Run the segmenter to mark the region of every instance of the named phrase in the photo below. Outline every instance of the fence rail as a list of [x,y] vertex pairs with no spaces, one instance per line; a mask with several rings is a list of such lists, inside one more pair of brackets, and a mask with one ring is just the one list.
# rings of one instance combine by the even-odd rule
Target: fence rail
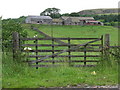
[[[102,40],[102,38],[98,38],[96,39],[83,44],[79,44],[75,46],[70,46],[70,40],[72,39],[68,38],[67,38],[69,43],[68,48],[68,49],[61,50],[61,51],[56,53],[53,51],[55,51],[53,46],[55,45],[51,44],[53,45],[52,48],[54,50],[50,50],[52,51],[52,55],[45,55],[47,56],[41,55],[31,55],[28,57],[43,57],[41,58],[33,61],[30,63],[34,63],[44,61],[46,59],[50,58],[54,59],[56,57],[69,57],[69,61],[71,58],[72,57],[84,57],[84,61],[86,61],[86,57],[100,57],[100,55],[86,55],[87,50],[86,46],[92,43]],[[85,48],[83,52],[85,54],[83,55],[71,55],[71,52],[72,50],[77,51],[79,48],[80,47],[83,46]],[[59,55],[66,52],[68,52],[68,55]],[[49,40],[52,40],[52,44],[54,41],[53,37],[52,39]],[[85,62],[84,64],[86,64]],[[99,50],[100,50],[100,49],[99,48]],[[37,49],[37,51],[38,51],[38,50]],[[93,51],[94,51],[94,50],[93,49]]]
[[[58,55],[60,56],[56,55],[52,55],[48,57],[102,57],[99,55],[85,55],[87,56],[83,55]],[[45,57],[47,55],[30,55],[27,57]]]
[[[97,65],[73,65],[73,67],[95,67]],[[32,67],[53,67],[53,65],[32,65]],[[63,66],[65,65],[54,65],[54,67]]]
[[[77,46],[77,44],[66,44],[62,45],[58,44],[59,45],[55,44],[36,44],[38,45],[34,44],[24,44],[20,46]],[[101,44],[89,44],[89,46],[101,46]]]
[[[100,62],[97,60],[90,60],[86,58],[89,57],[97,58],[102,56],[99,54],[98,56],[97,54],[91,55],[87,55],[87,52],[96,52],[103,54],[103,48],[106,47],[111,47],[110,44],[109,38],[109,34],[106,34],[104,39],[103,40],[103,35],[99,38],[68,38],[70,37],[66,38],[53,38],[49,36],[47,36],[44,38],[20,38],[19,40],[18,36],[20,35],[14,35],[13,41],[26,40],[26,41],[30,40],[34,40],[35,42],[35,44],[26,44],[18,45],[18,43],[14,43],[14,44],[13,48],[15,45],[15,47],[14,50],[18,50],[19,49],[15,49],[16,48],[18,48],[17,45],[19,46],[28,47],[28,46],[31,47],[35,47],[35,49],[33,50],[28,50],[30,51],[26,53],[35,52],[35,55],[28,55],[28,57],[32,59],[33,58],[37,59],[35,60],[26,61],[24,62],[28,62],[32,64],[36,64],[37,65],[33,65],[38,68],[40,66],[39,63],[42,62],[47,62],[55,64],[56,63],[62,62],[66,62],[66,60],[55,60],[56,57],[67,57],[68,59],[67,63],[68,62],[70,65],[72,61],[74,64],[74,62],[78,63],[79,62],[83,62],[84,65],[75,65],[77,66],[81,66],[79,67],[84,66],[82,67],[87,66],[86,62]],[[89,41],[83,44],[72,44],[74,43],[70,42],[76,40],[89,40]],[[38,40],[50,40],[52,44],[42,44],[38,43]],[[45,52],[51,52],[51,55],[39,55],[39,51],[40,53]],[[82,55],[73,55],[72,52],[81,52],[84,54]],[[51,47],[51,49],[43,50],[38,48],[40,47]],[[56,47],[67,47],[67,49],[63,49],[57,50]],[[75,57],[79,57],[77,58],[82,57],[83,60],[80,59],[80,60],[76,60],[77,59],[73,60],[74,59],[71,59]],[[65,40],[67,40],[68,43],[62,42]],[[100,41],[99,44],[96,44],[97,41]],[[27,51],[21,50],[22,52],[26,52]],[[67,56],[65,53],[65,56],[63,53],[64,53],[67,52]],[[53,42],[57,42],[58,40],[58,43],[57,44]],[[87,65],[90,66],[96,66],[94,65]],[[52,60],[49,59],[51,58]],[[45,66],[44,64],[43,67]],[[62,54],[63,54],[62,56],[61,54]],[[15,37],[16,36],[18,37]],[[98,48],[95,48],[96,47]]]
[[[94,50],[68,50],[65,52],[86,52],[84,51],[89,52],[102,52],[102,50],[98,49]],[[64,50],[62,50],[29,50],[29,52],[60,52]],[[22,52],[27,52],[23,50],[22,50]]]
[[[69,62],[69,60],[46,60],[41,62],[53,62],[57,63],[64,62]],[[100,62],[97,60],[85,60],[87,61],[81,60],[71,60],[71,62]],[[29,63],[35,60],[31,60],[29,61],[23,61],[25,62],[29,62]],[[39,62],[40,62],[40,61],[39,60]]]
[[73,40],[89,40],[102,39],[100,38],[21,38],[21,40],[53,40],[51,39],[58,40],[70,40],[68,39]]

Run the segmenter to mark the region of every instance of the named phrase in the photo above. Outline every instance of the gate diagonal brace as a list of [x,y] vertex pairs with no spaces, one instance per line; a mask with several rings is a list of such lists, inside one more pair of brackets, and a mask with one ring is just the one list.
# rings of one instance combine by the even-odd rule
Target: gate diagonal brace
[[[43,35],[47,38],[54,38],[50,36],[39,30],[38,28],[33,27],[30,29],[32,29],[38,32]],[[68,44],[58,39],[55,39],[55,42],[65,45],[63,44]]]
[[91,43],[101,40],[101,38],[98,38],[98,39],[91,41],[88,42],[83,44],[80,44],[76,46],[74,46],[69,49],[64,49],[63,51],[56,53],[52,55],[48,55],[40,59],[32,61],[31,63],[41,62],[45,60],[43,59],[51,58],[52,56],[56,56],[55,57],[59,55],[60,54],[61,54],[70,50],[78,50],[80,48],[78,47],[85,46],[86,46],[90,44]]

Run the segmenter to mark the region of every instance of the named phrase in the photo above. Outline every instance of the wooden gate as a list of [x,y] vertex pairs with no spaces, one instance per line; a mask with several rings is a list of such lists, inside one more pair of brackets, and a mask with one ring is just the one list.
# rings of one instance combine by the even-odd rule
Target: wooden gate
[[[29,44],[30,43],[19,45],[23,47],[21,51],[24,53],[27,53],[27,57],[26,62],[27,62],[32,66],[37,68],[40,67],[57,66],[65,65],[72,66],[80,67],[89,66],[87,67],[95,66],[97,62],[98,63],[100,59],[102,54],[103,54],[103,35],[99,38],[21,38],[18,40],[22,40],[34,42],[35,43]],[[109,35],[107,34],[106,33],[105,38],[106,36],[105,41],[106,42],[104,46],[109,46]],[[62,43],[60,44],[55,42],[58,40],[66,43]],[[31,49],[24,50],[24,48],[32,47],[31,48]],[[44,43],[45,41],[50,43]],[[16,36],[20,36],[18,35],[13,35]],[[86,41],[84,44],[83,41]],[[75,41],[77,42],[75,45]],[[81,44],[82,41],[83,44]],[[17,48],[18,51],[18,46]],[[16,41],[18,41],[17,39]],[[78,43],[79,41],[80,43]],[[18,45],[18,43],[16,44]],[[15,48],[14,50],[16,50]]]

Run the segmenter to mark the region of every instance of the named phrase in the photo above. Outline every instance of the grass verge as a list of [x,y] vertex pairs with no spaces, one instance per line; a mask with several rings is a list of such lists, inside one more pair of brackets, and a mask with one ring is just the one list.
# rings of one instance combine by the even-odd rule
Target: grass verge
[[[118,79],[117,64],[112,65],[112,67],[108,67],[102,66],[99,65],[98,67],[84,68],[69,67],[67,66],[62,67],[40,68],[37,71],[35,68],[29,67],[25,63],[21,63],[13,62],[11,56],[12,55],[4,55],[3,62],[3,71],[2,69],[3,75],[2,82],[3,88],[31,88],[48,87],[67,87],[68,85],[73,86],[75,86],[79,84],[82,86],[80,87],[84,87],[84,85],[91,85],[89,86],[98,85],[115,85],[118,83]],[[92,74],[93,71],[97,72],[95,73],[97,74]]]

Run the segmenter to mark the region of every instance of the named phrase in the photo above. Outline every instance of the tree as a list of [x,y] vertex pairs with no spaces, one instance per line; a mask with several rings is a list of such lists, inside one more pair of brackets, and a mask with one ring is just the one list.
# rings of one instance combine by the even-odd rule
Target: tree
[[27,36],[27,32],[23,29],[20,23],[13,21],[15,20],[9,19],[5,19],[7,20],[2,20],[2,47],[4,51],[6,50],[7,51],[12,49],[12,33],[14,32],[18,32],[19,33],[21,37],[26,37]]
[[79,17],[81,15],[78,13],[74,12],[70,14],[70,16],[75,17]]
[[69,13],[65,13],[63,14],[61,15],[63,16],[69,16]]
[[60,9],[56,8],[49,8],[45,9],[42,13],[41,11],[40,15],[45,16],[49,16],[53,18],[58,18],[62,15],[58,12],[60,12]]

